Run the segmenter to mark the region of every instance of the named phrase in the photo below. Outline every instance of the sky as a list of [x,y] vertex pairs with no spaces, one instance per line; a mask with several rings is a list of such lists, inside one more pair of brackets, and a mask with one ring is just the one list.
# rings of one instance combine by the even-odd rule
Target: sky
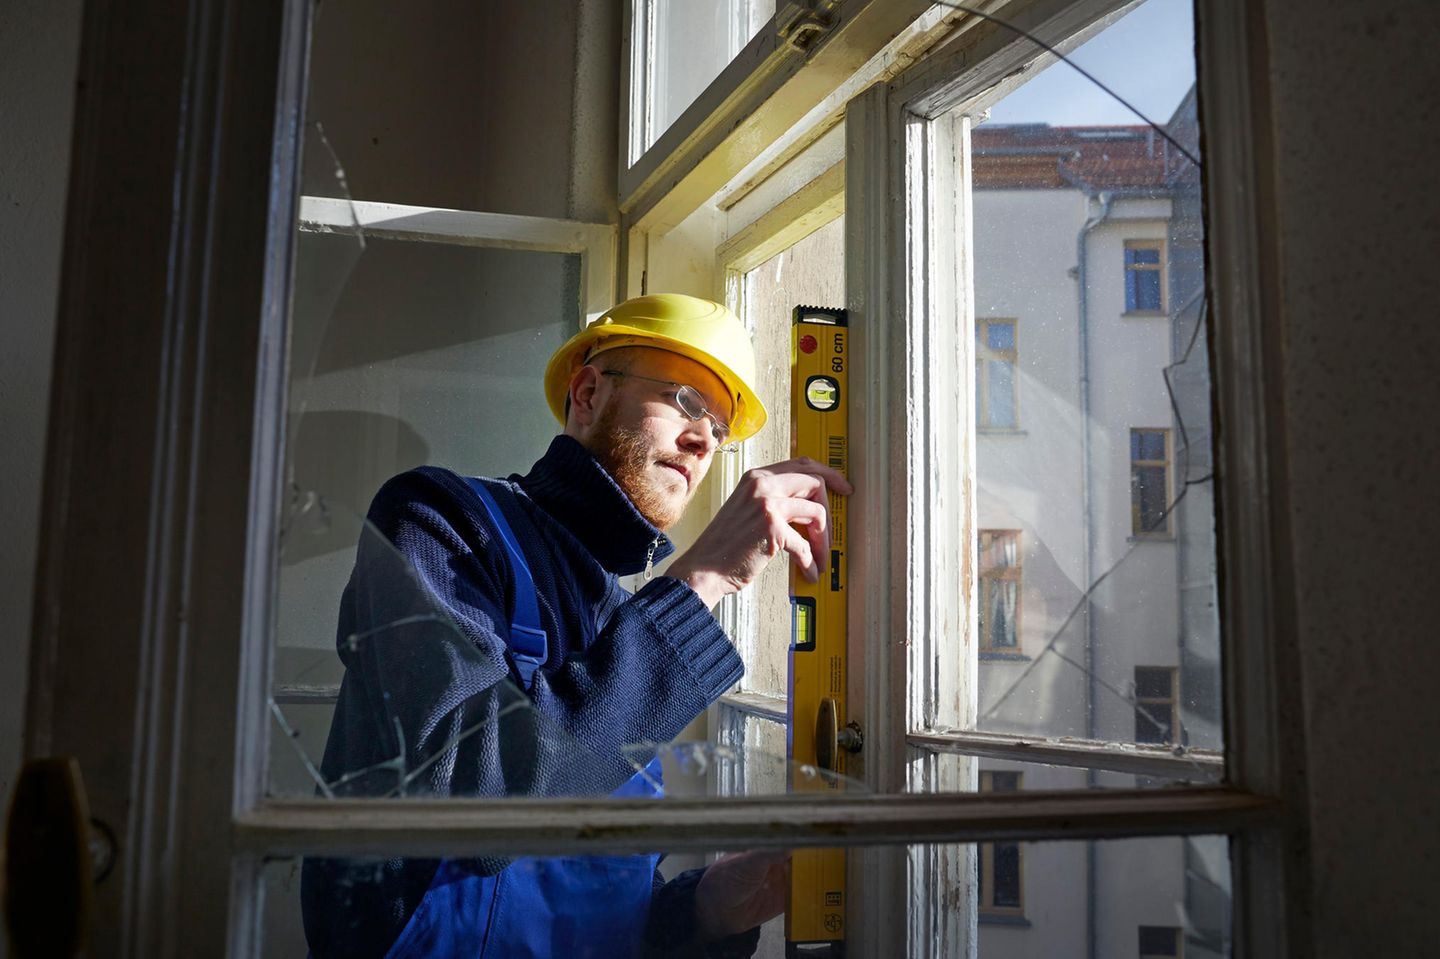
[[[1148,0],[1073,52],[1069,56],[1157,123],[1166,123],[1195,79],[1192,1],[1188,0]],[[1131,124],[1144,122],[1066,64],[1057,61],[992,108],[989,123],[1048,123],[1054,125]]]

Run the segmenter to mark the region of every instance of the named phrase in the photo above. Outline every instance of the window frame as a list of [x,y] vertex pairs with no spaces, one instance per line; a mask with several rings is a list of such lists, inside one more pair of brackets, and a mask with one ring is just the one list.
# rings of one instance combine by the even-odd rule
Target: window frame
[[686,110],[637,160],[631,161],[634,121],[648,108],[639,102],[644,86],[635,82],[636,73],[643,74],[642,51],[635,42],[637,0],[624,3],[621,43],[621,100],[617,186],[623,241],[633,243],[640,233],[670,229],[719,192],[762,180],[839,122],[850,99],[869,84],[890,79],[937,44],[974,25],[974,20],[924,0],[836,0],[830,29],[820,32],[802,52],[785,43],[773,17]]
[[[1007,842],[1017,847],[1017,866],[1018,906],[995,906],[994,901],[994,863],[995,849],[1001,840],[981,844],[978,851],[979,869],[977,913],[980,922],[995,918],[1020,919],[1025,917],[1024,844],[1016,839]],[[982,769],[979,774],[979,793],[1008,794],[1023,790],[1023,772],[1014,770]],[[1011,789],[999,790],[994,789],[994,778],[997,773],[1015,777],[1015,785]],[[990,902],[986,902],[988,888]]]
[[[982,658],[987,654],[997,654],[1010,657],[1023,656],[1023,648],[1021,624],[1023,620],[1023,529],[980,529],[976,532],[981,539],[977,600],[977,613],[990,608],[989,591],[996,580],[1016,582],[1016,613],[1012,624],[1015,643],[1009,646],[997,646],[990,643],[990,632],[982,623],[977,626],[977,647]],[[998,567],[986,567],[983,562],[983,539],[987,534],[994,536],[1006,536],[1015,539],[1016,562],[1012,566]]]
[[[1236,196],[1233,183],[1255,177],[1251,142],[1227,143],[1208,158],[1205,174],[1210,201],[1207,243],[1212,271],[1207,280],[1230,327],[1228,340],[1216,344],[1217,419],[1242,409],[1253,418],[1242,429],[1222,435],[1219,458],[1233,466],[1220,485],[1227,504],[1232,496],[1244,502],[1222,514],[1225,534],[1241,533],[1233,539],[1220,536],[1223,597],[1242,606],[1222,613],[1225,642],[1227,729],[1240,721],[1262,740],[1246,742],[1231,734],[1225,762],[1232,783],[1293,790],[1297,781],[1282,774],[1278,743],[1267,732],[1249,724],[1264,716],[1275,724],[1278,698],[1296,695],[1293,685],[1276,695],[1276,644],[1264,638],[1263,629],[1291,626],[1293,613],[1271,597],[1235,587],[1238,568],[1252,569],[1261,583],[1269,556],[1269,505],[1242,484],[1260,479],[1250,469],[1269,458],[1272,446],[1258,398],[1266,384],[1259,361],[1268,335],[1260,324],[1262,292],[1273,293],[1273,286],[1262,281],[1254,233],[1258,213],[1253,197]],[[903,142],[903,112],[937,115],[960,98],[956,91],[985,90],[993,102],[1020,82],[1020,61],[1033,60],[1033,51],[999,43],[990,55],[979,55],[962,45],[919,66],[875,98],[905,103],[890,108],[889,141]],[[1284,942],[1304,938],[1301,930],[1245,921],[1262,914],[1256,905],[1283,909],[1285,889],[1302,890],[1306,880],[1280,859],[1278,837],[1293,837],[1304,829],[1290,824],[1262,834],[1232,832],[1237,955],[1282,955]],[[1230,10],[1198,0],[1200,94],[1207,98],[1207,143],[1232,140],[1223,133],[1229,123],[1254,133],[1262,144],[1270,142],[1243,97],[1254,74],[1210,69],[1228,53],[1245,49],[1250,22]],[[935,262],[924,254],[894,255],[905,234],[904,214],[859,218],[851,204],[851,229],[870,233],[859,238],[864,260],[901,276],[907,262]],[[1019,23],[1053,42],[1077,32],[1083,24],[1058,25],[1100,5],[1078,3],[1059,9],[1041,4]],[[879,275],[865,294],[895,314],[892,326],[912,330],[901,308],[908,290],[888,288]],[[883,183],[897,199],[905,196],[905,178],[894,171]],[[1257,671],[1240,677],[1235,649],[1245,649],[1244,663]],[[1242,516],[1263,522],[1244,529],[1230,526]],[[1293,720],[1283,724],[1293,735],[1304,736]],[[955,752],[979,752],[954,741]],[[909,744],[924,747],[913,733]],[[990,754],[1010,758],[1006,750]],[[1283,459],[1283,447],[1272,454]]]
[[[1136,732],[1134,742],[1155,745],[1170,745],[1182,743],[1184,738],[1181,722],[1179,690],[1179,667],[1146,666],[1137,664],[1133,667],[1135,672],[1133,702],[1135,713]],[[1147,670],[1166,674],[1170,693],[1165,697],[1142,696],[1140,690],[1140,670]],[[1153,725],[1156,707],[1164,707],[1168,715],[1168,738],[1161,740],[1144,740],[1140,738],[1139,724],[1146,721]]]
[[[656,9],[659,0],[630,0],[625,4],[628,21],[626,33],[631,47],[627,77],[632,80],[638,76],[639,82],[627,83],[626,102],[629,109],[628,120],[621,128],[622,143],[628,138],[628,146],[622,156],[624,162],[623,169],[637,165],[664,131],[654,131],[656,120],[651,91],[659,53],[655,38],[664,16]],[[760,50],[750,51],[749,46],[766,31],[775,31],[776,25],[773,14],[765,24],[761,24],[752,36],[731,59],[731,63],[743,60],[750,62],[764,58],[761,54],[773,45],[768,39],[759,43]],[[674,123],[679,123],[683,110]]]
[[[1283,393],[1275,245],[1269,219],[1275,150],[1269,123],[1263,16],[1236,4],[1197,0],[1207,147],[1209,281],[1219,322],[1213,323],[1222,516],[1221,554],[1229,787],[1170,795],[1032,795],[1004,801],[965,796],[858,797],[834,809],[776,801],[658,813],[652,805],[530,802],[372,808],[257,803],[264,753],[245,732],[248,712],[263,712],[266,674],[259,659],[274,583],[270,560],[278,501],[293,182],[309,3],[275,5],[191,0],[188,17],[114,17],[110,33],[87,23],[86,88],[130,65],[136,95],[83,101],[68,223],[55,404],[47,485],[28,747],[35,754],[71,749],[93,761],[93,794],[127,796],[138,811],[126,864],[100,893],[110,906],[128,903],[122,947],[138,954],[205,942],[244,956],[258,943],[258,875],[266,855],[509,848],[515,851],[631,849],[660,842],[693,848],[969,841],[1019,833],[1035,839],[1225,831],[1234,835],[1236,956],[1306,955],[1303,756],[1287,526],[1272,504],[1285,502],[1285,444],[1273,417]],[[132,137],[123,111],[158,86],[170,91],[171,73],[185,82],[191,107],[160,120],[175,159],[128,169],[130,190],[115,190],[103,159]],[[107,664],[89,661],[94,621],[111,623],[107,644],[132,642],[146,695],[133,702],[120,695],[66,715],[52,663],[71,663],[68,683]],[[103,591],[66,593],[68,583],[88,581],[96,531],[66,511],[78,504],[109,514],[136,545],[115,554],[146,558],[144,583],[105,607]],[[873,581],[877,593],[854,611],[868,639],[895,658],[909,608],[884,563]],[[890,321],[889,271],[904,259],[884,256],[846,269],[875,281],[852,290],[850,308]],[[865,195],[866,217],[847,206],[847,231],[857,248],[896,249],[867,228],[894,229],[878,189]],[[857,142],[846,181],[896,183],[882,136]],[[87,480],[91,464],[118,446],[137,450],[136,479],[101,490]],[[135,753],[120,782],[107,771],[106,740],[90,737],[99,710]],[[80,402],[83,394],[133,396],[142,381],[164,416],[138,417],[128,405],[98,412]],[[865,701],[894,694],[900,671],[883,655]],[[888,90],[852,104],[876,129],[886,129]],[[96,348],[114,327],[126,329],[127,364]],[[86,248],[135,251],[133,271],[84,254]],[[893,511],[885,464],[871,458],[863,467]],[[149,528],[149,513],[127,512],[148,495],[172,507]],[[970,72],[1001,83],[1006,58],[997,54]],[[879,339],[870,362],[882,369],[899,359]],[[900,761],[891,755],[871,757],[878,776]],[[868,847],[882,866],[896,862],[893,849]],[[174,205],[158,218],[145,205],[154,196]],[[876,542],[871,559],[889,557],[891,543]],[[768,840],[755,834],[760,821],[777,824]],[[195,589],[201,583],[242,584],[235,588]],[[157,218],[168,229],[136,230]],[[156,33],[141,22],[175,24]]]
[[[1174,488],[1173,431],[1168,427],[1130,427],[1131,438],[1129,466],[1130,486],[1130,535],[1132,539],[1168,541],[1174,539]],[[1143,499],[1137,479],[1137,469],[1161,467],[1164,472],[1164,502],[1166,506],[1162,526],[1148,529],[1144,527],[1141,512]],[[1164,445],[1164,456],[1162,460],[1136,459],[1134,454],[1136,434],[1157,434],[1162,434]]]
[[[1019,322],[1015,317],[983,317],[976,320],[977,335],[976,389],[978,412],[978,429],[983,434],[1003,434],[1023,431],[1019,405],[1019,367],[1018,362],[1019,344],[1018,340]],[[998,425],[989,422],[990,404],[989,375],[988,362],[997,360],[1008,363],[1011,369],[1010,399],[1014,422],[1008,426]],[[988,331],[994,325],[1009,325],[1012,331],[1011,338],[1012,345],[1009,349],[998,350],[988,346]]]
[[[1123,270],[1125,286],[1125,316],[1148,317],[1152,316],[1159,317],[1168,316],[1168,243],[1164,237],[1145,238],[1133,237],[1124,239],[1123,248],[1125,259]],[[1154,309],[1131,307],[1131,275],[1138,272],[1154,272],[1158,274],[1158,288],[1159,305]],[[1130,263],[1128,254],[1133,250],[1154,250],[1157,254],[1157,264]]]

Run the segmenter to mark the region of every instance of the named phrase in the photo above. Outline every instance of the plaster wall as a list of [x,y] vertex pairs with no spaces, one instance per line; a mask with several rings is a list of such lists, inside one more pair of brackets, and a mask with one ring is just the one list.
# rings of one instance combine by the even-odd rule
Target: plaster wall
[[[981,917],[978,926],[978,956],[1009,959],[1043,959],[1047,957],[1083,955],[1085,947],[1086,899],[1085,863],[1085,843],[1081,842],[1021,843],[1024,881],[1024,915],[1021,921]],[[1064,788],[1065,784],[1047,785],[1031,784],[1031,773],[1026,771],[1025,788]],[[996,763],[996,769],[1008,765]]]
[[1422,954],[1434,949],[1434,882],[1440,867],[1440,767],[1434,760],[1440,717],[1434,705],[1440,655],[1435,636],[1440,610],[1434,544],[1440,540],[1440,514],[1433,502],[1440,437],[1433,425],[1440,406],[1440,326],[1435,323],[1435,251],[1440,248],[1440,192],[1433,170],[1440,143],[1440,65],[1432,41],[1440,32],[1440,7],[1429,0],[1266,0],[1273,133],[1278,166],[1273,172],[1284,399],[1289,458],[1288,499],[1275,504],[1290,522],[1305,723],[1313,886],[1313,954],[1323,959],[1384,954]]
[[[1095,956],[1120,957],[1137,955],[1138,926],[1184,927],[1185,885],[1183,839],[1178,837],[1155,837],[1136,840],[1115,840],[1096,843],[1096,869],[1100,880],[1097,884]],[[1080,954],[1077,942],[1072,944],[1069,954]]]
[[0,324],[5,348],[0,349],[0,448],[5,452],[6,468],[0,471],[0,528],[6,531],[6,549],[0,552],[0,610],[4,611],[4,631],[0,635],[0,796],[9,796],[21,756],[32,607],[51,377],[82,8],[80,0],[21,0],[0,6],[0,196]]

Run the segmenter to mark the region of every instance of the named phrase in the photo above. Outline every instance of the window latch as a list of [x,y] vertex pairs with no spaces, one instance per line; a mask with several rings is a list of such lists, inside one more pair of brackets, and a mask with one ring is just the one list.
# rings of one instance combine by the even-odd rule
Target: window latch
[[801,52],[811,49],[817,40],[834,26],[833,10],[837,5],[837,0],[787,0],[777,11],[775,17],[778,35],[792,48]]

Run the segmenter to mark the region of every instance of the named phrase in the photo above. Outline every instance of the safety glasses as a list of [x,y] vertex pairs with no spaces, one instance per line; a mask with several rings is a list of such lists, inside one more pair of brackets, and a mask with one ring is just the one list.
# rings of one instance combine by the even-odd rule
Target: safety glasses
[[712,433],[721,452],[733,453],[738,451],[738,444],[730,441],[730,429],[727,422],[707,408],[703,397],[695,388],[684,384],[647,377],[615,370],[604,370],[601,375],[626,378],[653,383],[671,388],[661,394],[692,422],[708,417],[712,425]]

